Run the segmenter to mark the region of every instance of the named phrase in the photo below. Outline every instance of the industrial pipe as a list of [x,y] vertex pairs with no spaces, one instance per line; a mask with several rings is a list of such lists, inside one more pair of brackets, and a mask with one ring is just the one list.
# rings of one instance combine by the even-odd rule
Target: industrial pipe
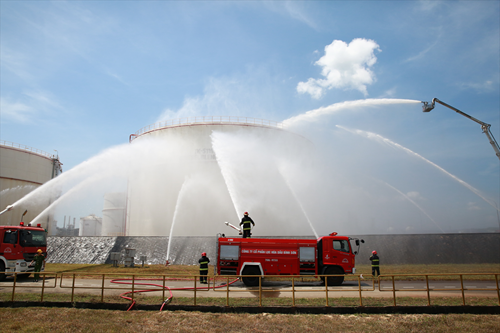
[[491,125],[481,121],[459,110],[448,104],[443,102],[436,98],[434,98],[430,104],[427,102],[422,101],[423,105],[422,108],[424,112],[430,112],[435,107],[435,103],[437,102],[445,106],[466,117],[472,120],[481,125],[483,131],[486,135],[489,141],[495,152],[496,156],[500,159],[500,147],[498,143],[495,139],[490,129]]

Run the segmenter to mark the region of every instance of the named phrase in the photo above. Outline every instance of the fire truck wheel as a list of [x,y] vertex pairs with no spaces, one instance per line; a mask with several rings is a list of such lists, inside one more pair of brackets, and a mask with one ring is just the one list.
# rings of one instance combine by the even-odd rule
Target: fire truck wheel
[[[333,276],[327,278],[328,286],[338,286],[342,284],[344,280],[344,276]],[[323,273],[327,275],[330,274],[344,274],[344,271],[339,267],[335,267],[330,266],[325,269],[325,273]]]
[[0,260],[0,273],[3,273],[1,274],[0,275],[0,281],[4,281],[6,278],[6,274],[3,274],[4,271],[5,273],[5,266],[3,262],[3,261]]
[[[258,276],[252,277],[245,277],[243,276],[242,279],[243,283],[247,286],[258,286],[259,284],[259,278]],[[261,274],[259,268],[256,266],[246,266],[243,271],[242,275],[259,275]]]

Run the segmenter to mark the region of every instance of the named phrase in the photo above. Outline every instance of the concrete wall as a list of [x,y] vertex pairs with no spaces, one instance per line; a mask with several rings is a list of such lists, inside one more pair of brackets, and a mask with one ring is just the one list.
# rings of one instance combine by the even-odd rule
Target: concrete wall
[[[373,249],[379,253],[381,265],[388,264],[443,264],[452,263],[456,264],[495,263],[500,265],[500,233],[491,233],[487,234],[457,234],[401,235],[373,235],[355,236],[365,240],[357,257],[357,264],[370,264],[368,259]],[[112,252],[123,252],[126,247],[136,249],[135,264],[140,264],[139,258],[143,255],[147,255],[147,264],[165,264],[168,247],[168,237],[66,237],[48,237],[48,262],[57,263],[83,263],[96,264],[111,263],[108,255]],[[211,237],[175,237],[172,242],[170,257],[171,264],[197,265],[201,252],[207,252],[208,257],[213,261],[215,257],[215,236]]]

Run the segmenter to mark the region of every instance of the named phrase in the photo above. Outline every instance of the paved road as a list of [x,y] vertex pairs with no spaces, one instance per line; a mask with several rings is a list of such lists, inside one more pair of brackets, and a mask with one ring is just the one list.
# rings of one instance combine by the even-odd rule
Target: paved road
[[[275,281],[269,281],[263,280],[263,297],[292,297],[295,288],[295,298],[325,298],[325,286],[318,282],[296,282],[293,288],[291,282]],[[492,281],[464,281],[465,296],[498,297],[496,282]],[[442,296],[461,296],[460,281],[429,281],[429,285],[431,297]],[[427,296],[425,281],[395,281],[396,297],[411,296]],[[393,297],[392,281],[383,281],[379,287],[371,281],[361,283],[363,297]],[[340,286],[328,287],[329,297],[359,297],[358,281],[347,281]],[[174,281],[168,280],[165,285],[170,287],[176,297],[193,297],[194,280],[178,280]],[[102,279],[75,279],[75,293],[87,293],[101,295]],[[61,283],[60,279],[48,278],[45,282],[44,294],[55,293],[71,293],[72,278],[65,278]],[[230,285],[230,297],[254,297],[259,295],[258,287],[248,288],[240,280]],[[198,284],[196,293],[198,297],[227,297],[227,285],[218,281],[215,289],[207,290],[207,286]],[[131,290],[131,281],[120,281],[127,284],[112,283],[108,278],[104,282],[106,295],[117,295]],[[32,278],[20,279],[16,284],[16,292],[41,292],[42,281],[35,283]],[[135,290],[154,289],[159,291],[147,292],[152,296],[161,296],[162,281],[136,280]],[[5,282],[0,282],[0,292],[12,292],[13,281],[10,277]],[[156,284],[160,286],[139,285],[139,283]]]

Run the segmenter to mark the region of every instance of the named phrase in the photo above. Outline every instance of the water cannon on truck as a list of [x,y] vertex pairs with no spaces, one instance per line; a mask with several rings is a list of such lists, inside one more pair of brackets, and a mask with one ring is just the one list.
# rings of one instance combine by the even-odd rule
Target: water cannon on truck
[[[344,274],[355,274],[355,257],[359,251],[360,243],[364,243],[364,240],[345,236],[340,236],[335,232],[327,236],[320,237],[316,239],[286,239],[226,237],[220,233],[217,237],[217,254],[215,270],[218,275],[240,275],[244,284],[248,286],[257,286],[259,282],[259,276],[263,277],[267,275],[298,275],[311,276],[332,275],[326,277],[326,282],[328,286],[337,286],[342,284],[344,280]],[[357,246],[356,252],[352,249]]]

